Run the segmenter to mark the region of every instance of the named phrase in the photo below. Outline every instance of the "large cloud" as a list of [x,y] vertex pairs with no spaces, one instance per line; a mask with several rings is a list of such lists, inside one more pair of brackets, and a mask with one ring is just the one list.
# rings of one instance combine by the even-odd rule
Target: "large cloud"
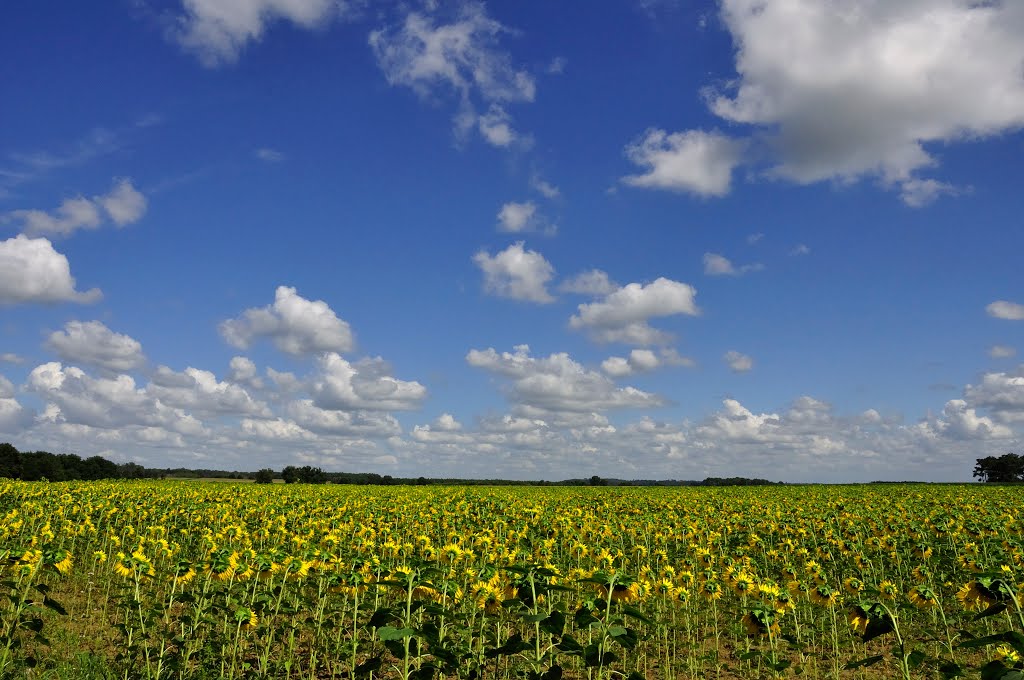
[[499,22],[489,17],[483,3],[464,3],[456,20],[438,25],[432,18],[417,12],[409,13],[400,28],[374,31],[368,40],[390,84],[408,86],[427,96],[437,85],[448,86],[466,98],[475,90],[485,99],[496,101],[532,101],[535,94],[535,82],[529,74],[512,66],[510,55],[497,47],[498,36],[510,31]]
[[183,0],[185,15],[179,17],[173,35],[183,47],[195,53],[206,66],[214,66],[234,62],[247,43],[260,40],[267,27],[277,21],[285,20],[308,29],[316,28],[345,13],[351,3],[341,0]]
[[[369,35],[369,43],[384,74],[390,84],[410,87],[423,97],[433,97],[447,90],[455,92],[459,102],[459,112],[455,118],[456,132],[462,135],[477,127],[485,140],[494,146],[508,147],[520,137],[512,128],[504,103],[518,101],[534,101],[536,83],[529,73],[513,66],[510,55],[498,46],[499,37],[511,31],[488,15],[483,3],[467,2],[459,5],[458,16],[446,23],[418,11],[410,12],[400,26],[374,31]],[[483,115],[477,113],[478,101],[489,107]]]
[[1012,437],[1014,433],[1008,426],[994,422],[992,418],[978,414],[976,409],[970,407],[964,399],[955,399],[947,402],[943,409],[942,416],[928,421],[924,426],[954,439],[969,440],[1004,439]]
[[5,241],[0,241],[0,304],[73,302],[90,303],[98,301],[103,295],[96,287],[82,293],[75,289],[76,283],[70,272],[70,266],[66,257],[54,249],[50,241],[44,238],[30,238],[20,235]]
[[989,409],[996,419],[1003,422],[1024,422],[1024,366],[1020,366],[1016,373],[999,372],[983,374],[980,384],[968,385],[964,392],[964,398],[970,407]]
[[82,425],[104,429],[116,429],[128,426],[141,426],[156,427],[186,435],[202,435],[207,431],[202,423],[181,409],[170,407],[143,389],[138,388],[133,378],[124,374],[113,378],[96,378],[88,375],[80,368],[53,362],[36,366],[28,377],[27,388],[48,403],[43,417],[51,422]]
[[303,355],[326,351],[345,352],[354,349],[354,338],[348,323],[340,319],[325,301],[311,301],[299,296],[295,288],[280,286],[276,291],[274,304],[266,307],[248,309],[239,317],[222,322],[219,327],[221,334],[228,343],[240,349],[247,349],[255,339],[269,337],[280,350],[292,355]]
[[145,364],[145,357],[140,343],[127,335],[115,333],[99,321],[82,322],[78,321],[67,322],[63,330],[53,332],[49,337],[46,344],[49,349],[54,352],[65,362],[81,364],[98,368],[109,373],[124,373],[140,368]]
[[153,375],[151,383],[146,387],[146,392],[168,406],[184,409],[202,416],[231,415],[251,415],[269,417],[270,412],[266,404],[256,400],[240,385],[229,382],[218,381],[212,372],[190,367],[181,372],[176,372],[165,366],[160,366]]
[[513,353],[505,352],[499,353],[492,348],[470,351],[466,358],[468,365],[513,379],[508,396],[514,403],[544,411],[588,413],[620,408],[648,407],[662,405],[662,398],[632,387],[617,387],[609,378],[574,361],[565,353],[556,353],[542,359],[530,356],[528,346],[519,345]]
[[[900,189],[905,202],[916,207],[956,188],[918,174],[938,164],[928,145],[969,140],[1010,132],[1024,125],[1024,39],[1024,4],[1017,2],[976,2],[972,0],[906,0],[898,3],[875,0],[721,0],[721,15],[735,43],[737,79],[705,94],[712,113],[731,123],[748,125],[756,143],[744,160],[754,163],[767,158],[768,175],[804,184],[825,180],[854,181],[867,177]],[[695,170],[687,161],[699,152],[709,133],[693,131],[670,134],[658,132],[637,144],[636,161],[653,166],[645,177],[645,185],[719,195],[728,190],[728,170],[735,159],[724,153],[705,152],[716,162]]]
[[612,292],[598,302],[579,304],[577,312],[570,320],[570,327],[574,329],[588,329],[595,340],[602,342],[620,342],[639,345],[664,344],[671,340],[671,335],[653,328],[647,323],[650,318],[678,315],[698,315],[700,311],[695,302],[696,291],[692,286],[664,278],[660,278],[649,284],[631,283]]
[[474,255],[473,261],[484,273],[484,290],[501,297],[540,303],[549,303],[554,301],[554,297],[547,291],[547,285],[554,275],[554,267],[538,252],[524,249],[524,243],[520,241],[492,256],[483,249]]
[[307,430],[319,434],[352,437],[366,437],[379,438],[395,436],[401,434],[401,427],[393,415],[377,411],[349,411],[319,408],[310,398],[291,402],[285,410],[295,423]]
[[411,410],[419,408],[427,394],[426,388],[418,382],[400,380],[391,376],[388,364],[379,358],[368,358],[352,364],[337,354],[330,352],[320,356],[317,362],[319,372],[311,379],[310,390],[315,406],[323,409],[344,411],[363,410]]

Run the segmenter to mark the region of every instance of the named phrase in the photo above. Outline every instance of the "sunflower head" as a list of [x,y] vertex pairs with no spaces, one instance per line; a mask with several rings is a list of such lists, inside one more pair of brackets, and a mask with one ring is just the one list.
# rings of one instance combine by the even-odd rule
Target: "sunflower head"
[[852,629],[856,634],[865,635],[869,622],[869,617],[866,611],[861,606],[855,606],[847,612],[847,620]]

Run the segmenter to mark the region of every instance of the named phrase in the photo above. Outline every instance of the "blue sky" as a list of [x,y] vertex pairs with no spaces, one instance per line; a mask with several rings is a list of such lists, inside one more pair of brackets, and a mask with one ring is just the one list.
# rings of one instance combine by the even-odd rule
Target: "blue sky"
[[102,456],[152,465],[251,469],[306,464],[403,476],[696,478],[739,475],[794,481],[967,480],[976,457],[1019,451],[1024,427],[1024,278],[1021,274],[1024,140],[1024,5],[946,0],[816,2],[759,0],[607,2],[583,14],[568,3],[387,2],[324,0],[117,0],[104,4],[26,3],[6,11],[0,37],[0,438],[19,447]]

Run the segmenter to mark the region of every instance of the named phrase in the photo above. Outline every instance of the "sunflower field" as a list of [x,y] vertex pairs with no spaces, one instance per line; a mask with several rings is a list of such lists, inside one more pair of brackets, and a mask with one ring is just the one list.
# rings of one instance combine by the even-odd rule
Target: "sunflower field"
[[0,481],[0,677],[59,678],[382,678],[672,679],[677,678],[1024,678],[1024,523],[1024,487],[889,485],[730,488],[660,487],[378,487],[139,482],[28,483]]

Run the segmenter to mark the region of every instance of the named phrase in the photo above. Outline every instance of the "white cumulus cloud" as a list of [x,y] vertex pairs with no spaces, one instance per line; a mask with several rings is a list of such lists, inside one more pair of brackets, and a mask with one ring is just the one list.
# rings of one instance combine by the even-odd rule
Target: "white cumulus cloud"
[[530,356],[528,346],[521,345],[514,348],[514,353],[498,352],[492,348],[470,351],[466,358],[467,364],[512,379],[508,395],[515,404],[535,409],[538,416],[546,412],[568,412],[583,413],[600,412],[612,409],[658,406],[663,400],[656,395],[631,387],[618,387],[607,377],[576,362],[566,353],[556,353],[542,359]]
[[427,389],[418,382],[400,380],[391,376],[390,366],[380,358],[368,358],[352,364],[334,352],[327,352],[317,359],[318,373],[310,380],[310,390],[315,405],[319,408],[333,410],[411,410],[419,408],[427,395]]
[[899,189],[906,204],[916,207],[957,189],[940,181],[919,177],[919,173],[938,164],[926,145],[973,140],[1014,130],[1024,125],[1024,83],[1019,70],[1024,58],[1024,5],[1016,2],[969,2],[965,0],[908,0],[904,2],[820,2],[816,0],[722,0],[720,13],[735,43],[737,80],[706,96],[712,112],[729,122],[750,125],[769,161],[769,175],[804,184],[825,180],[853,181],[871,176]]
[[664,366],[692,366],[692,360],[680,356],[676,350],[668,348],[663,348],[657,353],[649,349],[633,349],[627,357],[612,356],[602,362],[601,367],[606,374],[614,378],[624,377],[635,373],[651,371]]
[[271,413],[267,405],[254,399],[241,385],[226,381],[219,381],[212,372],[188,366],[183,372],[176,372],[165,366],[160,366],[153,375],[150,383],[146,388],[146,393],[160,400],[164,404],[204,416],[228,415],[235,416],[239,415],[269,417]]
[[71,275],[68,260],[63,254],[57,252],[50,241],[44,238],[32,238],[22,235],[0,242],[0,304],[73,302],[82,303],[94,303],[103,296],[97,287],[81,293],[75,289],[75,280]]
[[133,426],[155,427],[186,435],[202,435],[208,432],[201,422],[181,409],[169,406],[138,386],[133,378],[123,374],[112,378],[96,378],[73,366],[64,366],[57,361],[36,366],[30,373],[27,382],[27,388],[48,403],[44,416],[47,421],[110,430]]
[[988,409],[996,419],[1002,422],[1024,422],[1024,364],[1015,372],[996,372],[984,374],[980,383],[967,386],[964,391],[964,399],[968,407]]
[[587,329],[596,340],[602,342],[619,342],[642,345],[655,344],[665,344],[671,336],[650,326],[647,322],[650,318],[678,315],[697,316],[700,312],[695,302],[696,290],[690,285],[664,278],[660,278],[649,284],[631,283],[612,292],[597,302],[580,304],[570,320],[570,327],[574,329]]
[[554,297],[548,292],[547,285],[554,275],[554,267],[538,252],[524,249],[524,242],[519,241],[492,256],[483,249],[474,255],[473,261],[484,273],[484,291],[502,297],[525,301],[541,303],[549,303],[554,301]]
[[531,201],[525,202],[510,202],[503,204],[497,215],[499,231],[514,233],[532,231],[536,226],[535,221],[537,214],[537,205]]
[[659,129],[649,129],[643,136],[626,147],[625,154],[630,161],[646,170],[643,174],[626,176],[621,180],[629,186],[686,192],[701,196],[723,196],[730,191],[733,170],[741,161],[743,144],[720,133],[695,130],[671,134]]
[[229,344],[240,349],[247,349],[255,339],[265,337],[271,339],[277,348],[286,353],[297,356],[326,351],[345,352],[354,349],[354,338],[348,323],[339,318],[325,301],[311,301],[300,296],[294,287],[280,286],[276,290],[274,303],[266,307],[246,309],[239,317],[222,322],[219,327],[221,335]]
[[145,366],[145,357],[143,353],[141,343],[127,335],[114,332],[99,321],[71,321],[66,323],[63,330],[52,332],[46,343],[47,348],[54,352],[65,362],[83,364],[113,374],[129,372]]

